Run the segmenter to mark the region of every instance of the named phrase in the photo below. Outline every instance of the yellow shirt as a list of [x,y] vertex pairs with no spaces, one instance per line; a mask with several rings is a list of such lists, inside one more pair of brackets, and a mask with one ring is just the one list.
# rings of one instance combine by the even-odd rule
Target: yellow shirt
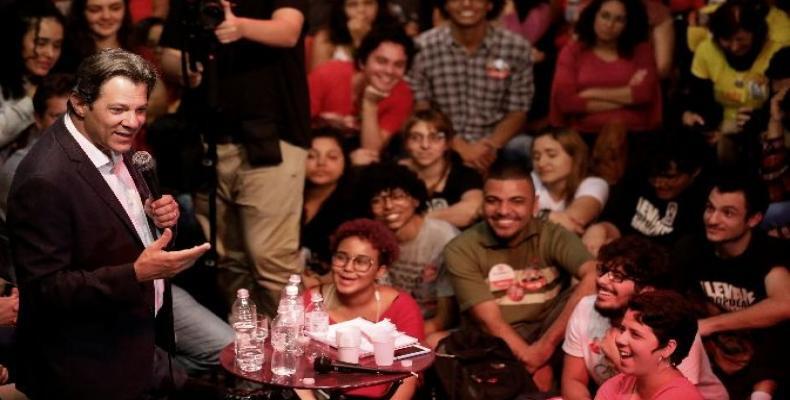
[[786,45],[790,44],[790,16],[788,13],[772,6],[766,18],[768,25],[768,34],[770,39],[776,42],[782,43]]
[[769,96],[768,80],[764,74],[774,53],[783,46],[779,43],[767,40],[761,52],[749,70],[743,71],[737,71],[730,66],[720,48],[714,44],[713,39],[709,38],[700,44],[695,53],[691,68],[692,74],[698,78],[711,80],[714,84],[715,100],[724,107],[724,123],[734,121],[739,108],[744,107],[755,109],[760,108]]

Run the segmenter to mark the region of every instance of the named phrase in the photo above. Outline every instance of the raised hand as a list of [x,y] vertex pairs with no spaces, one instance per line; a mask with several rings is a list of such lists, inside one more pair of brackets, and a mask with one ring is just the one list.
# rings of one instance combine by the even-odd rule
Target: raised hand
[[164,230],[163,234],[143,251],[134,263],[134,269],[138,281],[143,282],[158,279],[171,277],[184,270],[192,266],[197,259],[203,254],[211,248],[208,242],[188,249],[175,251],[166,251],[164,250],[174,235],[169,228]]
[[220,42],[224,44],[235,42],[243,37],[242,28],[242,20],[233,13],[230,2],[226,0],[220,0],[224,10],[225,19],[215,30],[215,34]]

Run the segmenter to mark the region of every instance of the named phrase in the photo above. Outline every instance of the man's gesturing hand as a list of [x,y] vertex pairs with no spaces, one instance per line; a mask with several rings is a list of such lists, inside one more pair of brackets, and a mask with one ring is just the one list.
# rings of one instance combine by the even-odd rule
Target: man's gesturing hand
[[181,271],[192,266],[197,259],[203,254],[211,248],[208,242],[188,249],[176,251],[167,251],[163,250],[171,240],[173,235],[171,229],[165,229],[163,234],[143,251],[134,263],[134,269],[138,281],[143,282],[156,279],[172,277]]

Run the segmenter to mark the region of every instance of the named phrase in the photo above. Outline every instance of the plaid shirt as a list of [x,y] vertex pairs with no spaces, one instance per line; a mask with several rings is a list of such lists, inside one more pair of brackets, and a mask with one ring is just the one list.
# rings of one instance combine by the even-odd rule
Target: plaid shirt
[[467,140],[472,141],[480,140],[492,134],[496,125],[510,112],[529,110],[534,92],[530,44],[522,38],[501,28],[489,25],[484,39],[479,49],[472,55],[452,38],[449,26],[441,26],[421,34],[416,41],[420,50],[415,59],[408,78],[416,101],[429,101],[436,104],[451,120],[455,130]]

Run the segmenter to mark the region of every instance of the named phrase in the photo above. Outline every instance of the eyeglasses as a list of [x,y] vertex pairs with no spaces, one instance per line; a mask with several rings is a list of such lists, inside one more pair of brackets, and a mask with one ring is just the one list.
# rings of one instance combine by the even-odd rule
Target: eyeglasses
[[341,269],[345,267],[350,261],[355,271],[361,273],[365,273],[370,270],[374,263],[373,259],[369,256],[363,255],[359,255],[352,257],[344,252],[336,252],[332,257],[332,265],[334,268]]
[[388,191],[383,191],[377,195],[372,198],[370,202],[371,207],[378,208],[383,207],[387,199],[392,202],[398,202],[402,203],[409,199],[410,195],[401,189],[395,189]]
[[432,144],[437,144],[442,142],[446,140],[446,134],[443,132],[435,132],[424,135],[415,132],[411,132],[407,134],[407,141],[414,143],[422,143],[426,140]]
[[610,280],[616,283],[621,283],[626,280],[633,280],[632,278],[622,272],[618,266],[611,265],[602,263],[598,263],[596,267],[597,276],[602,277],[607,275]]

